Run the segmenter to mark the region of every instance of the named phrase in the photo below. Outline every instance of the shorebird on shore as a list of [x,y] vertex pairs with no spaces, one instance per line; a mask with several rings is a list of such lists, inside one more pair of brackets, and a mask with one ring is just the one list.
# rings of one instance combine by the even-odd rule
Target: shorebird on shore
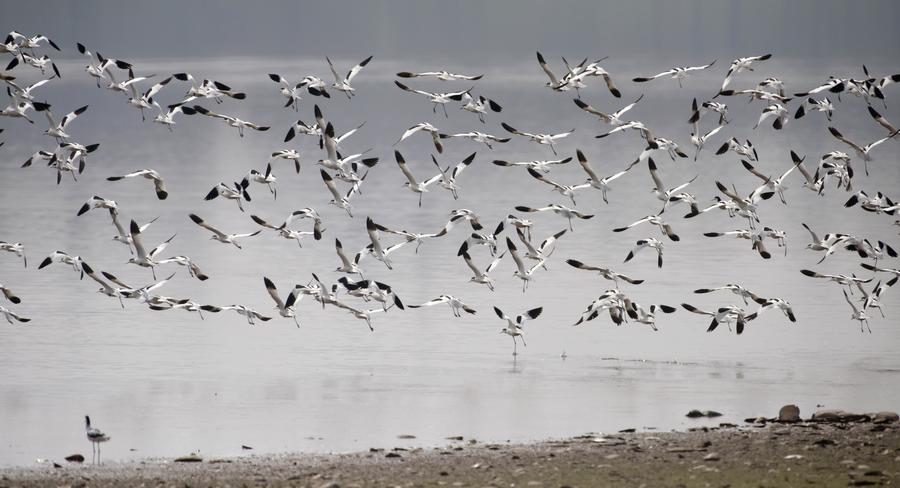
[[96,462],[96,464],[100,464],[100,444],[109,441],[110,437],[98,429],[91,426],[91,422],[90,417],[86,415],[85,418],[85,423],[86,437],[92,444],[92,462]]

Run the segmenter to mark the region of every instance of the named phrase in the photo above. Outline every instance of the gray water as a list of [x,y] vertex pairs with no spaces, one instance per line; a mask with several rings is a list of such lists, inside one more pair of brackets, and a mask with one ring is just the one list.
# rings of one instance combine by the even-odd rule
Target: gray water
[[[87,103],[91,107],[70,126],[74,141],[102,144],[77,182],[55,183],[55,173],[39,164],[18,168],[33,151],[53,145],[40,129],[18,120],[0,120],[6,145],[0,149],[0,239],[27,245],[28,269],[11,254],[0,254],[0,279],[24,300],[12,309],[32,319],[28,325],[0,326],[0,464],[18,465],[88,450],[81,420],[86,413],[113,439],[102,448],[108,461],[184,454],[241,455],[241,444],[254,446],[254,453],[348,451],[399,445],[441,445],[452,434],[492,441],[524,441],[627,428],[677,429],[697,425],[683,416],[691,408],[719,410],[725,422],[775,413],[782,404],[797,403],[806,416],[819,405],[864,411],[897,408],[900,332],[893,318],[900,306],[896,289],[882,297],[888,318],[871,320],[873,334],[861,333],[837,285],[802,276],[799,269],[870,276],[856,255],[842,250],[817,266],[820,254],[803,249],[809,238],[801,221],[820,233],[850,233],[899,246],[894,218],[842,207],[849,194],[830,187],[822,198],[803,188],[799,173],[789,176],[788,206],[774,198],[761,205],[762,224],[788,231],[788,255],[771,243],[772,260],[763,261],[744,240],[704,238],[701,233],[746,228],[746,222],[715,211],[687,221],[683,205],[665,212],[682,241],[666,243],[664,268],[658,269],[651,249],[621,263],[638,238],[662,236],[649,225],[614,234],[610,230],[660,210],[644,163],[614,183],[608,206],[594,190],[578,193],[578,209],[596,215],[561,238],[554,254],[524,294],[508,258],[496,269],[497,292],[468,282],[469,270],[455,254],[469,227],[457,226],[449,236],[396,252],[393,272],[371,258],[362,261],[368,277],[391,284],[406,304],[421,303],[444,293],[461,297],[479,313],[456,319],[445,306],[376,314],[373,331],[346,313],[305,299],[297,306],[302,326],[280,317],[253,327],[230,311],[201,318],[181,311],[154,312],[133,300],[124,309],[61,264],[37,271],[38,262],[57,248],[83,257],[94,269],[110,271],[131,285],[152,282],[150,271],[125,264],[129,250],[110,239],[115,233],[105,210],[74,216],[92,194],[117,200],[122,221],[159,219],[144,234],[148,247],[177,234],[164,255],[189,254],[211,278],[201,283],[176,266],[159,268],[158,275],[177,274],[160,293],[218,305],[240,303],[273,314],[261,277],[271,277],[284,296],[294,284],[306,284],[314,271],[328,283],[337,279],[334,237],[352,252],[367,244],[365,216],[387,226],[419,232],[437,232],[453,208],[474,208],[490,230],[516,206],[568,202],[519,168],[500,168],[490,160],[551,159],[551,150],[517,138],[492,150],[465,140],[447,140],[439,162],[451,165],[477,150],[475,162],[459,177],[460,200],[434,186],[419,209],[393,159],[391,144],[413,123],[429,120],[447,133],[477,129],[503,136],[500,121],[531,132],[577,131],[558,146],[563,157],[582,149],[601,176],[622,169],[644,146],[634,132],[598,140],[592,136],[609,129],[576,108],[568,95],[545,90],[543,75],[530,57],[503,65],[447,65],[458,71],[487,73],[476,89],[505,107],[482,127],[475,116],[449,105],[450,117],[432,113],[428,101],[392,86],[395,71],[432,67],[377,57],[355,82],[358,94],[351,102],[336,93],[330,101],[305,95],[299,114],[280,107],[282,100],[265,72],[327,74],[327,66],[317,58],[131,59],[143,74],[187,70],[248,92],[247,100],[206,107],[274,127],[239,139],[234,129],[206,117],[181,117],[174,133],[142,120],[120,95],[96,88],[75,59],[58,63],[65,76],[40,90],[58,115]],[[701,175],[689,188],[705,203],[717,195],[716,179],[748,193],[760,182],[741,167],[737,155],[713,156],[716,147],[729,137],[750,138],[759,149],[761,171],[778,175],[789,167],[791,148],[814,162],[824,151],[847,149],[829,135],[823,115],[815,112],[776,133],[770,123],[751,131],[763,105],[729,98],[731,123],[705,148],[697,162],[656,158],[667,186]],[[739,337],[723,327],[708,334],[706,318],[683,311],[658,317],[659,332],[639,324],[613,325],[607,316],[572,328],[584,307],[613,284],[564,264],[567,257],[609,267],[647,282],[622,288],[639,303],[690,304],[707,309],[741,302],[728,292],[696,296],[691,290],[736,282],[761,295],[789,299],[799,320],[793,325],[777,311],[764,314]],[[665,69],[670,60],[611,59],[605,63],[624,93],[618,101],[595,79],[581,96],[596,107],[613,111],[644,92],[646,96],[629,115],[688,149],[690,101],[715,94],[725,66],[686,80],[684,89],[668,78],[641,86],[626,80]],[[312,137],[281,144],[287,126],[298,117],[310,123],[315,102],[341,133],[366,120],[366,126],[341,146],[346,153],[367,150],[380,159],[354,202],[354,219],[332,205],[314,163],[322,156]],[[250,213],[274,222],[301,207],[314,207],[324,216],[325,238],[297,245],[267,232],[244,241],[243,251],[214,241],[186,217],[194,212],[227,232],[256,231]],[[277,161],[278,199],[254,185],[244,214],[230,201],[202,199],[216,183],[235,181],[252,168],[263,170],[269,153],[288,146],[301,149],[304,165],[298,176],[290,162]],[[791,92],[814,87],[830,73],[858,76],[860,60],[804,61],[776,57],[733,83],[747,88],[766,76],[781,76]],[[858,160],[854,187],[898,197],[900,146],[891,141],[878,148],[867,179]],[[867,115],[864,101],[848,95],[838,104],[833,123],[852,139],[868,143],[884,133]],[[492,306],[512,314],[543,305],[543,316],[527,325],[527,344],[515,359]],[[419,133],[398,146],[418,179],[433,174],[431,138]],[[106,177],[147,167],[156,168],[167,180],[170,198],[159,202],[146,181],[105,182]],[[533,213],[536,240],[566,228],[564,218]],[[575,161],[552,171],[554,181],[582,182],[584,174]],[[166,104],[176,100],[185,86],[175,81],[158,95]],[[895,62],[865,59],[874,73],[895,73]],[[900,118],[892,85],[887,109],[877,106],[895,124]],[[429,89],[471,86],[412,79],[409,85]],[[491,259],[485,247],[471,253],[482,267]],[[368,52],[335,62],[348,67]],[[416,440],[397,440],[398,434],[415,434]]]

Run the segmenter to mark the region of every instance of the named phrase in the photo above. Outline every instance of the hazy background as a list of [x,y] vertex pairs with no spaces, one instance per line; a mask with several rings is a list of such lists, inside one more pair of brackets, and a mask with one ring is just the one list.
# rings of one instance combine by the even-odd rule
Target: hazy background
[[[363,261],[367,276],[391,284],[408,305],[448,293],[464,298],[479,314],[455,320],[445,306],[376,316],[374,333],[346,313],[305,300],[297,306],[302,328],[281,317],[256,328],[231,312],[200,318],[180,311],[154,312],[134,301],[125,310],[62,265],[36,271],[41,258],[60,248],[135,285],[151,282],[150,271],[125,264],[129,251],[111,240],[114,230],[105,211],[74,214],[92,194],[118,200],[122,221],[160,219],[145,233],[148,247],[177,234],[164,255],[189,254],[212,277],[202,284],[175,266],[159,268],[158,275],[178,274],[160,293],[220,305],[239,303],[272,313],[261,277],[272,278],[283,294],[315,273],[330,283],[336,279],[335,236],[351,253],[366,244],[365,219],[417,232],[438,231],[452,208],[475,208],[490,229],[517,206],[567,202],[519,169],[496,167],[490,160],[550,159],[550,150],[519,139],[493,149],[464,140],[446,140],[441,165],[454,164],[476,150],[476,161],[460,176],[460,201],[433,187],[419,210],[393,160],[393,142],[414,122],[430,121],[448,133],[477,129],[501,135],[500,120],[532,132],[577,131],[558,146],[562,157],[583,149],[600,175],[612,174],[634,159],[644,145],[635,133],[593,139],[607,128],[572,104],[573,94],[547,91],[533,51],[540,50],[559,74],[562,61],[601,58],[624,94],[614,100],[600,79],[591,79],[581,97],[601,110],[614,111],[644,93],[644,100],[628,115],[682,145],[690,155],[689,102],[716,94],[731,58],[772,52],[774,58],[737,77],[732,86],[747,89],[769,75],[783,78],[790,93],[815,87],[830,75],[861,77],[863,62],[877,77],[900,72],[897,6],[891,2],[816,2],[688,2],[596,4],[592,2],[318,3],[158,2],[123,6],[116,2],[1,3],[0,32],[45,33],[64,50],[51,52],[64,76],[35,91],[59,116],[86,103],[90,108],[69,127],[75,141],[102,144],[77,182],[55,183],[55,173],[38,164],[19,168],[34,151],[53,147],[42,116],[33,127],[21,120],[0,119],[0,240],[26,243],[29,267],[9,253],[0,254],[0,280],[24,300],[12,309],[34,319],[28,326],[0,324],[0,464],[25,464],[89,449],[81,424],[85,413],[114,438],[103,448],[108,460],[185,454],[240,455],[244,443],[261,452],[359,450],[374,446],[439,445],[450,435],[518,441],[626,428],[685,428],[687,409],[717,409],[735,422],[796,402],[806,416],[819,405],[860,410],[897,409],[900,331],[893,323],[900,303],[896,289],[883,296],[887,320],[872,310],[874,334],[860,334],[838,286],[801,276],[799,268],[868,276],[855,255],[840,251],[817,267],[802,221],[820,233],[845,232],[898,245],[894,218],[842,207],[849,194],[829,188],[823,198],[805,190],[797,172],[788,177],[787,207],[774,198],[760,206],[763,224],[788,231],[788,255],[769,243],[773,258],[763,262],[746,241],[704,238],[701,233],[746,228],[746,222],[713,212],[687,221],[680,205],[665,214],[683,240],[666,244],[665,265],[660,271],[650,250],[622,263],[637,238],[662,236],[651,227],[609,232],[660,209],[643,163],[614,183],[608,206],[594,190],[578,194],[578,209],[597,215],[563,237],[547,266],[524,295],[508,258],[496,269],[497,292],[467,282],[470,270],[454,255],[469,229],[461,225],[446,238],[398,251],[393,272],[374,260]],[[689,188],[705,204],[717,195],[717,179],[748,193],[760,183],[732,155],[712,156],[728,137],[751,138],[760,152],[759,170],[777,175],[789,167],[792,148],[813,164],[827,151],[848,149],[828,134],[823,114],[812,113],[777,133],[769,123],[751,130],[764,104],[728,98],[731,120],[695,162],[656,158],[667,186],[700,176]],[[136,73],[163,77],[180,70],[224,82],[248,95],[245,101],[201,105],[273,127],[241,138],[217,119],[180,117],[174,133],[142,119],[121,94],[96,88],[74,43],[134,63]],[[692,289],[737,282],[762,295],[789,299],[797,310],[797,325],[770,311],[737,336],[723,328],[707,335],[707,318],[682,311],[658,318],[659,332],[637,323],[614,327],[606,316],[579,328],[571,327],[586,305],[613,284],[566,266],[566,257],[608,266],[647,283],[622,289],[642,303],[692,303],[705,309],[741,303],[733,294],[693,295]],[[311,137],[282,144],[285,131],[299,117],[311,124],[316,103],[340,133],[366,121],[363,129],[344,143],[343,150],[381,157],[354,203],[354,219],[332,206],[314,164],[322,155]],[[484,77],[474,88],[505,107],[484,125],[452,103],[449,118],[433,113],[427,100],[393,87],[394,72],[443,68]],[[229,233],[254,231],[249,213],[274,221],[307,205],[318,209],[325,219],[325,238],[297,245],[266,232],[246,241],[243,251],[213,241],[186,217],[193,211]],[[344,71],[370,54],[376,57],[354,82],[358,95],[351,102],[336,91],[330,101],[305,94],[299,114],[281,107],[283,100],[265,74],[277,71],[293,81],[313,72],[330,81],[325,54]],[[254,184],[245,214],[233,202],[201,200],[217,182],[239,180],[251,167],[262,171],[271,152],[289,146],[303,152],[303,169],[298,177],[291,163],[277,160],[278,200]],[[867,179],[856,156],[854,188],[893,194],[900,180],[897,140],[876,148]],[[838,107],[832,125],[862,144],[884,136],[859,97],[832,97]],[[527,344],[515,362],[492,305],[513,314],[543,304],[543,317],[527,326]],[[433,175],[431,139],[419,133],[398,146],[418,179]],[[158,202],[147,181],[106,182],[105,177],[152,166],[165,176],[171,197]],[[667,78],[639,86],[630,78],[714,60],[717,66],[678,85]],[[536,240],[567,227],[564,219],[534,214]],[[551,177],[566,184],[584,181],[575,162],[554,170]],[[408,85],[433,90],[467,89],[471,84],[418,79]],[[187,85],[174,81],[156,97],[164,104],[179,101]],[[897,86],[889,86],[884,116],[898,124]],[[12,72],[26,83],[39,80],[40,72],[24,65]],[[491,258],[481,247],[472,256],[483,268]],[[416,434],[419,439],[400,442],[397,434]]]

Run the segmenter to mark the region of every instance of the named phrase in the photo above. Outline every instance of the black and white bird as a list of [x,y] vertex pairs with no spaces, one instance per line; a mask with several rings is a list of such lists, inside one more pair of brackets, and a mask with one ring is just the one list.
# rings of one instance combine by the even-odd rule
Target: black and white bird
[[228,97],[237,100],[243,100],[247,97],[245,93],[233,91],[231,87],[221,82],[214,80],[205,79],[199,84],[191,73],[174,73],[172,76],[181,81],[189,81],[191,86],[186,93],[185,98],[179,103],[186,103],[201,98],[212,99],[217,103],[222,103],[224,97]]
[[271,80],[280,85],[279,89],[281,94],[287,99],[287,101],[284,106],[293,108],[295,111],[299,111],[299,103],[302,99],[301,95],[303,86],[305,86],[302,83],[292,84],[282,76],[276,73],[271,73],[267,75]]
[[669,76],[674,79],[678,80],[679,86],[682,87],[682,80],[688,77],[694,72],[704,70],[710,68],[716,62],[715,60],[707,65],[684,67],[676,67],[659,73],[652,76],[642,77],[637,77],[632,80],[635,82],[647,82],[662,77]]
[[177,114],[193,115],[197,112],[192,108],[179,103],[174,104],[167,106],[165,110],[163,108],[157,101],[153,100],[151,103],[159,110],[159,114],[155,116],[153,122],[158,123],[168,128],[170,132],[174,131],[173,127],[176,125],[175,118]]
[[751,241],[753,250],[757,251],[763,259],[770,259],[771,255],[765,247],[764,242],[765,233],[754,229],[739,229],[735,230],[722,232],[707,232],[702,235],[713,238],[715,237],[730,236],[740,239],[745,239]]
[[656,238],[647,238],[638,240],[637,239],[635,246],[628,254],[623,262],[628,262],[641,250],[647,248],[651,248],[656,250],[658,257],[658,268],[661,268],[663,264],[663,256],[664,244]]
[[554,143],[572,134],[575,130],[574,128],[569,131],[555,134],[543,133],[529,133],[520,131],[501,121],[501,126],[510,133],[528,138],[530,140],[539,144],[549,146],[555,156],[557,153]]
[[328,63],[335,80],[331,87],[346,94],[348,98],[354,95],[355,89],[351,86],[351,82],[359,73],[371,60],[373,56],[368,57],[350,69],[346,76],[342,77],[339,75],[331,60],[326,55],[326,59]]
[[123,179],[141,177],[146,179],[152,181],[155,189],[156,195],[159,200],[165,200],[168,195],[163,178],[161,176],[156,170],[150,169],[143,169],[120,176],[112,176],[107,178],[107,181],[118,181]]
[[607,196],[607,192],[611,189],[609,185],[612,181],[626,174],[628,170],[623,170],[602,178],[598,177],[589,163],[583,152],[580,149],[576,151],[578,161],[582,168],[588,176],[586,183],[590,186],[601,191],[604,203],[608,203]]
[[596,116],[605,123],[617,127],[627,123],[621,119],[622,115],[631,110],[643,97],[643,93],[633,102],[610,114],[602,112],[578,98],[573,99],[574,103],[580,108],[586,112]]
[[236,241],[238,239],[255,236],[259,234],[261,229],[251,233],[235,234],[226,234],[223,232],[207,223],[200,217],[195,214],[189,214],[190,219],[195,223],[213,233],[209,238],[225,244],[232,244],[239,249],[243,247]]
[[10,324],[14,324],[14,320],[21,323],[25,323],[30,322],[31,319],[18,314],[10,310],[3,306],[0,306],[0,316],[3,316]]
[[298,296],[296,289],[289,293],[286,299],[282,300],[274,283],[268,277],[264,277],[264,284],[268,293],[276,304],[275,308],[282,317],[291,318],[295,321],[296,326],[300,328],[300,322],[298,321],[294,307]]
[[422,181],[417,181],[407,166],[405,160],[399,151],[395,151],[395,159],[401,171],[408,181],[404,182],[404,186],[408,187],[413,193],[417,193],[419,197],[417,206],[422,207],[422,195],[428,191],[428,186],[442,179],[444,172],[442,172],[427,179]]
[[352,261],[348,258],[343,249],[341,241],[337,238],[335,238],[335,244],[336,252],[341,262],[341,266],[336,269],[335,271],[348,274],[358,274],[362,279],[362,270],[359,266],[359,262],[362,256],[361,252],[357,253]]
[[251,201],[250,195],[246,190],[249,185],[249,180],[245,179],[240,182],[235,182],[233,187],[227,185],[223,182],[218,183],[212,190],[211,189],[203,199],[207,201],[212,200],[220,196],[228,200],[235,200],[239,208],[243,213],[244,209],[241,200]]
[[480,120],[484,125],[485,121],[484,115],[485,116],[488,108],[493,112],[498,113],[502,111],[502,107],[493,100],[483,96],[476,98],[472,97],[469,93],[464,93],[462,99],[465,104],[459,108],[477,114]]
[[90,417],[86,415],[85,418],[85,429],[87,438],[92,445],[92,461],[100,465],[100,444],[109,441],[110,437],[97,428],[91,426],[91,422]]
[[23,259],[24,266],[27,267],[27,258],[25,254],[25,248],[23,244],[19,243],[15,243],[3,241],[0,241],[0,251],[10,252]]
[[438,71],[414,72],[401,72],[397,73],[397,76],[403,78],[428,77],[434,77],[442,81],[456,81],[460,80],[471,81],[476,81],[481,79],[484,75],[464,75],[451,73],[445,70]]
[[352,206],[350,202],[351,197],[354,195],[354,188],[351,188],[346,195],[342,195],[337,189],[335,182],[329,173],[323,169],[320,169],[320,174],[327,188],[331,194],[332,198],[329,203],[345,210],[350,217],[353,218],[352,210]]
[[476,142],[484,143],[489,149],[493,149],[492,143],[505,143],[509,142],[510,138],[503,138],[493,135],[477,131],[469,131],[471,132],[449,134],[439,133],[439,139],[454,138],[466,138]]
[[533,208],[525,206],[516,206],[515,209],[522,212],[529,212],[527,213],[550,211],[567,219],[569,224],[569,230],[574,231],[572,224],[572,219],[576,218],[585,220],[593,218],[594,214],[586,214],[559,204],[549,204],[545,207]]
[[751,64],[756,61],[763,61],[771,58],[771,54],[765,54],[763,55],[738,58],[732,61],[722,85],[720,91],[725,90],[732,80],[734,76],[744,71],[753,71]]
[[864,332],[863,326],[871,333],[872,331],[869,325],[868,321],[871,317],[866,313],[864,309],[859,308],[849,297],[846,290],[842,290],[844,295],[845,299],[850,306],[852,311],[851,319],[859,321],[860,325],[860,331]]
[[514,343],[514,347],[513,356],[517,355],[517,344],[516,337],[520,337],[525,347],[526,345],[524,338],[524,325],[526,321],[535,319],[541,315],[543,307],[539,307],[528,310],[520,315],[516,316],[514,320],[502,312],[499,308],[495,306],[494,310],[496,314],[500,319],[506,321],[506,326],[500,332],[511,337]]
[[456,179],[474,160],[477,153],[474,152],[458,163],[454,166],[449,166],[446,168],[442,168],[433,155],[430,157],[441,173],[439,183],[443,188],[451,192],[454,200],[458,200],[458,187],[456,183]]
[[741,156],[745,157],[751,161],[758,161],[758,157],[757,152],[750,140],[746,140],[746,144],[742,144],[735,138],[733,137],[722,144],[716,152],[716,155],[722,155],[729,151],[732,151]]
[[48,104],[44,106],[47,107],[42,110],[48,119],[49,127],[44,133],[55,138],[60,144],[71,136],[66,131],[67,126],[78,117],[78,116],[86,111],[88,107],[87,105],[81,107],[67,114],[58,122],[55,119]]
[[832,136],[849,146],[853,149],[860,158],[864,161],[866,173],[868,176],[868,168],[867,163],[873,160],[873,159],[870,153],[874,148],[892,139],[900,134],[900,130],[896,130],[887,136],[872,142],[864,146],[862,146],[848,139],[839,131],[833,127],[827,127]]
[[0,283],[0,293],[9,301],[14,304],[18,304],[21,303],[21,299],[17,296],[15,294],[12,290]]
[[717,291],[728,291],[742,298],[745,305],[748,305],[752,301],[759,303],[760,297],[753,293],[743,286],[738,284],[728,284],[718,287],[694,289],[694,293],[703,294],[711,293]]
[[508,250],[517,268],[513,275],[523,281],[523,293],[525,292],[529,282],[533,280],[533,274],[538,268],[543,266],[544,262],[544,259],[539,259],[537,263],[530,267],[526,266],[519,253],[517,248],[508,236],[506,240]]
[[395,84],[401,89],[405,91],[426,96],[433,105],[433,112],[436,112],[437,107],[440,105],[446,117],[450,117],[449,116],[446,110],[446,105],[452,101],[461,101],[463,94],[470,92],[472,88],[463,91],[442,93],[435,93],[419,90],[412,89],[400,82],[395,80]]
[[211,117],[222,119],[229,126],[237,128],[240,137],[244,138],[244,129],[247,128],[262,132],[270,130],[270,126],[263,126],[237,118],[237,117],[215,113],[199,105],[196,105],[192,108],[198,113]]
[[720,323],[725,323],[731,329],[732,322],[736,325],[735,330],[738,335],[743,333],[746,323],[752,320],[751,314],[747,314],[745,310],[735,306],[727,306],[718,308],[716,311],[708,311],[697,308],[687,303],[683,303],[682,307],[693,313],[710,316],[713,317],[711,322],[706,331],[711,332],[717,328]]
[[52,253],[43,260],[37,269],[42,269],[54,263],[58,263],[65,264],[72,267],[74,271],[80,273],[82,279],[84,274],[81,264],[83,260],[80,256],[73,256],[63,251],[59,251],[57,250]]
[[621,280],[634,285],[639,285],[645,281],[641,279],[632,279],[625,275],[616,272],[608,268],[590,265],[588,265],[578,260],[572,259],[567,259],[566,263],[575,268],[584,270],[597,272],[602,278],[609,280],[614,281],[617,288],[619,280]]
[[438,128],[427,122],[423,122],[415,125],[406,130],[401,136],[393,145],[395,146],[409,137],[418,132],[423,131],[429,133],[432,139],[434,146],[438,153],[443,153],[443,146],[440,140],[440,133]]
[[563,159],[547,160],[542,160],[520,161],[511,162],[503,160],[493,160],[492,163],[499,166],[510,167],[520,166],[525,168],[543,173],[549,173],[552,166],[561,165],[569,163],[572,159],[571,156]]
[[493,259],[489,265],[483,271],[476,266],[468,252],[469,246],[468,242],[463,242],[457,254],[459,256],[461,256],[474,275],[469,281],[474,283],[487,285],[490,290],[494,292],[494,278],[489,275],[495,269],[507,252],[505,251],[497,257]]
[[273,173],[271,163],[268,163],[265,172],[263,173],[255,169],[250,170],[245,177],[246,180],[266,185],[273,197],[273,198],[277,199],[277,190],[276,186],[277,178]]
[[449,305],[454,316],[455,317],[461,317],[463,311],[470,314],[477,314],[476,310],[467,305],[460,299],[451,295],[442,294],[438,297],[418,305],[406,305],[410,308],[415,308],[428,307],[445,303]]
[[154,279],[156,279],[155,268],[160,264],[155,258],[167,247],[170,242],[174,239],[175,235],[173,235],[168,239],[148,252],[146,250],[142,242],[140,226],[133,220],[130,221],[130,239],[135,251],[134,253],[136,257],[130,257],[128,263],[150,268],[153,274]]
[[671,240],[676,242],[680,240],[680,238],[673,230],[669,224],[663,221],[659,215],[649,215],[623,227],[615,228],[614,227],[613,232],[622,232],[630,228],[646,222],[657,226],[663,234]]

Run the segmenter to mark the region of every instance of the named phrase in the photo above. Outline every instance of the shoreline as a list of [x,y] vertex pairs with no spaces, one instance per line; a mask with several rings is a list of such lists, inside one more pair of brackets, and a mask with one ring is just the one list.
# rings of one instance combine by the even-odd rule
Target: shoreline
[[218,486],[228,485],[338,487],[353,486],[553,486],[557,487],[618,486],[858,486],[895,484],[900,475],[900,423],[875,423],[867,419],[853,421],[774,423],[698,427],[683,431],[658,432],[654,431],[595,434],[523,444],[488,444],[465,439],[453,440],[443,447],[375,449],[347,454],[308,454],[298,453],[203,459],[180,463],[173,458],[118,462],[98,466],[70,463],[0,469],[0,486],[88,486],[111,487],[143,485],[158,486]]

